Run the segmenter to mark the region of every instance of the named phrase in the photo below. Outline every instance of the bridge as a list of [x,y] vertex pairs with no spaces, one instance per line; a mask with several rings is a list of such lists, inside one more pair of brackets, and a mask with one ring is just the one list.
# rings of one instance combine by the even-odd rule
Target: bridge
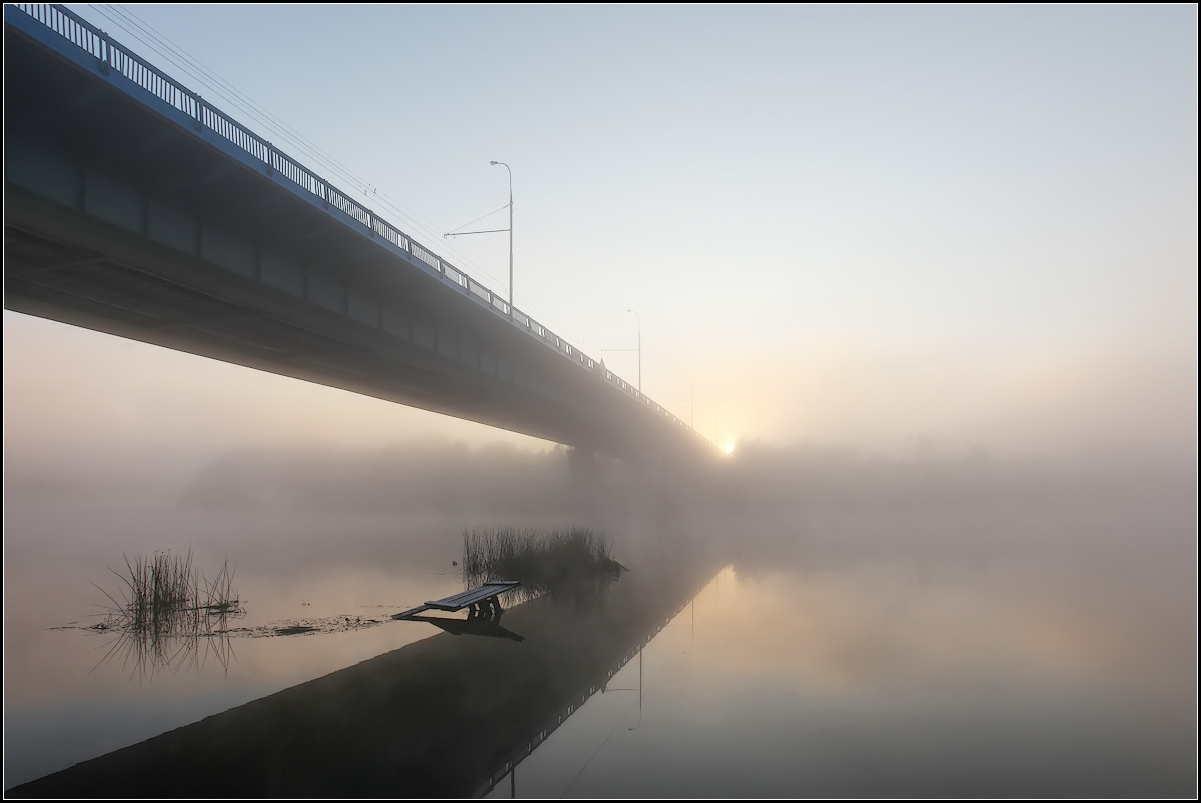
[[685,461],[716,455],[719,449],[673,414],[534,319],[100,30],[61,5],[19,4],[4,6],[5,111],[5,307],[12,310],[413,406],[621,458]]

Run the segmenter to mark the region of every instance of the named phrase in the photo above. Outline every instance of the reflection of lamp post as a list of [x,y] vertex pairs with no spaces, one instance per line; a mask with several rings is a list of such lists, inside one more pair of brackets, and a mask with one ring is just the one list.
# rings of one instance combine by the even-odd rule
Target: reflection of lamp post
[[[639,715],[638,724],[632,728],[627,729],[631,731],[641,726],[643,674],[642,648],[639,648],[639,685],[638,689],[628,688],[611,688],[607,691],[638,691],[639,695],[638,704]],[[606,688],[602,685],[602,694]]]
[[641,648],[639,651],[639,701],[638,699],[639,715],[638,724],[632,728],[628,728],[628,732],[640,727],[642,715],[642,696],[643,674],[643,663],[642,658],[643,652]]

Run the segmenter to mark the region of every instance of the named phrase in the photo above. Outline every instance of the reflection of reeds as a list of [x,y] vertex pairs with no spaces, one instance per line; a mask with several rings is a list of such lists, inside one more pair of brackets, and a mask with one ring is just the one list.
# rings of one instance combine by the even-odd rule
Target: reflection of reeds
[[536,530],[501,527],[464,530],[463,578],[468,587],[496,580],[520,580],[523,584],[517,592],[518,597],[527,599],[545,593],[558,596],[580,597],[582,591],[592,592],[604,585],[624,568],[611,558],[612,548],[604,534],[585,527],[573,527],[563,530]]
[[211,582],[192,565],[192,554],[190,549],[186,555],[176,555],[169,551],[157,552],[151,558],[139,557],[132,562],[126,557],[126,573],[113,572],[126,584],[121,602],[105,592],[112,604],[94,630],[118,635],[102,662],[121,654],[126,668],[132,663],[139,674],[151,673],[160,668],[178,669],[189,663],[199,666],[211,654],[227,669],[232,652],[227,633],[229,619],[241,619],[246,613],[232,585],[233,575],[226,562]]

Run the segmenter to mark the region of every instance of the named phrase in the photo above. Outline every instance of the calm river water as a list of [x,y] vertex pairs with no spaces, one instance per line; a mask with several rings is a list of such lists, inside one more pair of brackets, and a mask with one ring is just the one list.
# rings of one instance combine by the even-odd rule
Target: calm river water
[[[1196,793],[1196,680],[1195,545],[1187,508],[1048,505],[1022,510],[849,511],[800,517],[769,532],[731,531],[702,550],[688,544],[688,534],[625,533],[614,555],[632,568],[591,606],[544,599],[508,610],[502,623],[525,641],[445,634],[430,624],[387,620],[390,613],[459,591],[460,530],[444,522],[398,528],[386,520],[297,520],[281,549],[278,519],[191,517],[167,503],[137,503],[137,514],[109,511],[105,520],[139,522],[131,529],[98,534],[97,541],[65,552],[55,533],[79,519],[58,500],[32,501],[10,513],[7,538],[5,628],[5,789],[285,690],[256,708],[255,723],[299,707],[313,721],[289,725],[298,739],[327,730],[330,705],[366,735],[349,760],[328,744],[330,786],[310,767],[288,766],[295,786],[247,788],[321,794],[364,777],[356,793],[405,795],[455,778],[453,791],[498,797],[982,796],[1190,796]],[[58,626],[91,624],[105,599],[96,586],[115,594],[123,554],[147,554],[152,544],[181,549],[195,544],[197,565],[211,574],[228,557],[248,614],[235,625],[248,629],[318,623],[327,633],[204,641],[173,670],[110,656],[113,635]],[[472,746],[473,715],[495,704],[495,717],[517,724],[477,747],[478,759],[406,789],[404,775],[374,775],[374,769],[429,742],[409,731],[446,721],[432,750],[445,757]],[[237,711],[202,725],[243,733]],[[364,764],[335,783],[333,765]],[[371,700],[396,704],[395,715],[380,717]]]

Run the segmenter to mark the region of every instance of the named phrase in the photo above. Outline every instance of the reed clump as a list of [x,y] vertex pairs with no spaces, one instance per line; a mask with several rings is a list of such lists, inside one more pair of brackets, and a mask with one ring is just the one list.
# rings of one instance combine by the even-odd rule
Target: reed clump
[[603,532],[586,527],[547,530],[506,527],[469,528],[464,531],[463,574],[465,583],[469,586],[500,580],[520,580],[526,597],[549,591],[553,594],[585,585],[592,586],[600,578],[615,578],[625,568],[612,558],[612,547]]
[[125,557],[125,572],[112,571],[125,584],[119,599],[101,589],[112,604],[93,630],[118,634],[118,638],[103,660],[122,654],[127,664],[132,660],[141,672],[169,666],[176,669],[191,660],[199,660],[202,643],[205,656],[212,652],[223,665],[227,665],[229,656],[228,640],[224,638],[230,620],[243,618],[247,613],[233,585],[234,573],[225,562],[211,581],[193,565],[193,555],[190,549],[185,555],[161,550],[150,556]]

